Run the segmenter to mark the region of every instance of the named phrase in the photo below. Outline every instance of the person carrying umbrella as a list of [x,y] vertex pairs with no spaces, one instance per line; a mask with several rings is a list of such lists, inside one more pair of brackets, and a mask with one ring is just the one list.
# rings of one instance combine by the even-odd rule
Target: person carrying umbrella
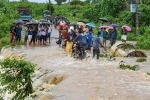
[[117,31],[115,27],[114,26],[112,30],[111,41],[111,46],[115,44],[116,42],[117,35]]
[[126,43],[127,35],[127,31],[125,27],[123,27],[121,33],[122,34],[121,38],[122,42]]
[[21,28],[20,24],[16,24],[18,25],[17,32],[17,42],[18,40],[20,44],[21,38],[22,26]]

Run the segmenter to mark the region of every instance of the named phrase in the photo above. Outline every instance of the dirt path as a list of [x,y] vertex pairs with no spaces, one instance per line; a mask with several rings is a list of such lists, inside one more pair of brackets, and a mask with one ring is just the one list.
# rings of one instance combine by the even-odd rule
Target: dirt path
[[[63,80],[58,84],[52,88],[51,88],[50,92],[54,95],[51,99],[42,99],[45,100],[150,100],[150,77],[145,73],[150,72],[149,63],[150,65],[150,52],[146,52],[148,56],[147,61],[142,63],[137,63],[136,60],[138,58],[117,58],[113,61],[109,61],[105,58],[101,58],[98,60],[94,59],[91,57],[82,61],[70,57],[62,48],[55,44],[56,40],[54,38],[49,46],[34,46],[36,47],[28,46],[24,47],[24,46],[14,48],[19,51],[17,52],[23,52],[26,56],[26,60],[32,61],[34,63],[38,64],[37,69],[41,68],[40,72],[41,71],[48,70],[53,72],[48,73],[38,80],[35,80],[33,84],[34,84],[35,86],[37,81],[42,80],[43,84],[47,80],[52,76],[63,76]],[[136,65],[135,64],[139,65],[139,71],[123,70],[118,68],[119,64],[118,63],[123,60],[126,64]],[[90,55],[92,54],[87,54]],[[34,99],[37,100],[39,99]]]

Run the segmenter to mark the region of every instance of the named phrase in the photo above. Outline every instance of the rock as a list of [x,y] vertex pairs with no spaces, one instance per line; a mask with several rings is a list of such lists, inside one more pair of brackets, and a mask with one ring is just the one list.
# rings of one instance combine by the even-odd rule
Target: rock
[[64,79],[64,76],[55,76],[53,77],[52,77],[48,80],[48,84],[53,84],[57,85],[58,84]]
[[42,88],[47,89],[51,87],[51,85],[49,84],[44,83],[41,87]]
[[42,96],[35,100],[48,100],[52,99],[52,94],[50,93],[44,93]]
[[35,92],[31,94],[30,93],[30,97],[34,98],[35,97],[40,94],[38,93],[40,92]]

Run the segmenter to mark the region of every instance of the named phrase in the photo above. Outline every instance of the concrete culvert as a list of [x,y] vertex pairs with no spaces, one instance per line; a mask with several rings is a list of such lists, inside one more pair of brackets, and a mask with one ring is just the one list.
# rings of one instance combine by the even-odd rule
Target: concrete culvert
[[147,57],[145,53],[141,51],[133,50],[129,52],[127,56],[128,57]]
[[125,43],[117,43],[113,45],[110,50],[110,54],[111,56],[120,57],[147,57],[145,53],[141,51],[135,50],[135,46],[131,44]]

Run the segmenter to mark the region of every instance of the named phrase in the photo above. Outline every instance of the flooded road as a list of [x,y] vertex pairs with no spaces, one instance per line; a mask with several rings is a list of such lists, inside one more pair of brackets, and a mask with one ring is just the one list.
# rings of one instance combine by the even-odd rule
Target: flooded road
[[[29,97],[24,100],[150,100],[150,76],[146,75],[148,71],[150,74],[150,51],[144,51],[147,55],[147,62],[136,62],[137,58],[122,57],[116,57],[116,60],[110,61],[106,58],[100,58],[98,61],[96,58],[92,58],[92,53],[88,53],[88,58],[81,61],[73,58],[68,54],[60,46],[56,44],[57,39],[59,35],[57,30],[53,28],[52,35],[53,39],[51,39],[51,44],[44,46],[16,46],[13,50],[24,55],[26,60],[37,64],[36,70],[33,79],[33,86],[35,91],[36,97],[33,99]],[[139,70],[135,71],[129,70],[123,70],[118,68],[120,61],[124,61],[128,65],[138,65]],[[52,80],[57,80],[53,83]],[[44,74],[46,70],[48,73]],[[8,100],[10,99],[5,99]]]
[[[84,60],[83,61],[72,58],[65,52],[66,51],[56,44],[56,39],[52,39],[52,41],[50,45],[46,46],[28,46],[24,47],[24,46],[14,48],[19,52],[21,52],[25,54],[27,60],[32,62],[38,64],[36,69],[40,69],[41,72],[45,70],[47,70],[52,71],[38,80],[34,81],[33,85],[34,84],[38,84],[36,83],[40,80],[44,83],[52,76],[60,75],[63,76],[63,80],[58,84],[51,88],[50,93],[52,93],[53,97],[52,98],[42,99],[45,100],[150,100],[150,76],[147,75],[147,72],[150,72],[150,67],[149,69],[150,61],[150,54],[149,50],[144,52],[148,55],[147,61],[145,62],[140,63],[136,62],[136,58],[126,58],[116,57],[116,60],[112,61],[109,61],[105,58],[101,58],[98,60],[91,57],[92,54],[88,54],[90,57]],[[137,65],[139,66],[139,70],[138,71],[126,70],[119,69],[119,62],[124,60],[125,64],[133,65]],[[43,100],[37,98],[34,100]]]

